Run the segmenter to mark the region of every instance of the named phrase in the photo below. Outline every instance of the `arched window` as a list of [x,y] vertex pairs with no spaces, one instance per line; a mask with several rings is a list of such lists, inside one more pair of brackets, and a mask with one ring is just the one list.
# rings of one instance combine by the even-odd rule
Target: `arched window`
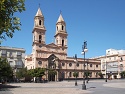
[[62,41],[62,46],[64,46],[64,38]]
[[65,64],[66,63],[62,62],[62,66],[65,66]]
[[79,63],[77,63],[77,67],[79,67]]
[[64,30],[64,26],[62,24],[62,30]]
[[41,20],[39,20],[39,25],[41,25]]
[[123,61],[123,59],[124,58],[120,57],[120,61]]
[[58,30],[58,25],[57,27],[57,32]]
[[39,34],[39,40],[43,39],[42,38],[41,34],[40,36]]
[[39,43],[41,43],[41,40],[39,40]]
[[69,72],[69,77],[72,77],[72,72]]
[[92,67],[92,64],[90,64],[90,67]]
[[39,35],[39,43],[41,43],[42,37],[43,36]]

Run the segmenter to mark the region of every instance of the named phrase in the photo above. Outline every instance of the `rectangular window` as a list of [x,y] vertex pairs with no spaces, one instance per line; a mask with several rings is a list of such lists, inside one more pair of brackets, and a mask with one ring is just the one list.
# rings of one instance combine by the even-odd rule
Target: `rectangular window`
[[13,55],[11,51],[9,54],[9,57],[13,57]]
[[23,54],[21,52],[17,52],[18,57],[19,56]]
[[95,66],[98,68],[98,65]]
[[6,54],[8,52],[6,50],[2,50],[2,54]]
[[14,62],[13,61],[9,61],[10,66],[13,66],[14,64]]
[[90,67],[92,67],[92,64],[90,64]]
[[22,65],[22,61],[18,61],[17,60],[16,65]]

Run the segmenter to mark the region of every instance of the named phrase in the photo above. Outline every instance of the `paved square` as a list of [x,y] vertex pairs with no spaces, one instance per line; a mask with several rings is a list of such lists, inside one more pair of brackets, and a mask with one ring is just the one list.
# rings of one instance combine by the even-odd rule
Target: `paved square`
[[90,80],[89,83],[86,83],[87,90],[82,90],[82,85],[83,81],[78,81],[78,86],[75,86],[75,81],[68,81],[70,82],[66,81],[58,82],[40,83],[12,83],[9,85],[16,86],[21,86],[18,88],[9,88],[5,90],[0,91],[0,94],[125,94],[125,80],[121,80],[117,79],[118,80],[108,80],[108,82],[105,82],[105,80]]

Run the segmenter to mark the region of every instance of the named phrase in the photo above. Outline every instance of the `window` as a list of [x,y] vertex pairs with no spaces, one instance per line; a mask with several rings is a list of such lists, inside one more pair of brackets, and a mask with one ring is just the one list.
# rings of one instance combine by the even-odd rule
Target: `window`
[[95,66],[98,68],[98,65]]
[[43,36],[39,35],[39,43],[41,43],[42,37]]
[[39,43],[41,43],[41,40],[39,40]]
[[69,63],[70,68],[72,65],[72,63]]
[[65,63],[63,61],[62,66],[65,66]]
[[62,29],[63,31],[64,27],[62,24]]
[[6,54],[7,53],[6,50],[2,50],[2,54]]
[[64,46],[64,38],[62,41],[62,46]]
[[90,77],[92,77],[92,72],[90,72]]
[[98,72],[95,73],[96,77],[98,77]]
[[86,67],[86,64],[84,62],[83,67]]
[[43,39],[42,38],[41,34],[40,36],[39,34],[39,40]]
[[14,65],[13,61],[9,61],[10,66],[14,66]]
[[124,58],[120,57],[120,61],[123,61],[123,59]]
[[58,25],[57,27],[57,32],[58,30]]
[[16,65],[22,65],[22,61],[18,61],[17,60]]
[[13,57],[12,54],[12,52],[10,52],[9,55],[9,57]]
[[120,67],[123,67],[123,64],[120,64]]
[[72,72],[69,72],[69,77],[72,77]]
[[77,63],[77,67],[79,67],[79,63]]
[[23,54],[21,52],[17,52],[18,57],[19,56]]
[[39,20],[39,25],[41,25],[41,20]]
[[92,64],[90,64],[90,67],[92,67]]

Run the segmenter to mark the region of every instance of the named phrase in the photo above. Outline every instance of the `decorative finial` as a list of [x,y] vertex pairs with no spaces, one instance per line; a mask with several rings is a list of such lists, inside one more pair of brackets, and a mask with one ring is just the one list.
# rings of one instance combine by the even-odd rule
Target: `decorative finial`
[[39,4],[39,9],[40,7],[40,2]]
[[60,14],[62,14],[62,11],[60,9]]

